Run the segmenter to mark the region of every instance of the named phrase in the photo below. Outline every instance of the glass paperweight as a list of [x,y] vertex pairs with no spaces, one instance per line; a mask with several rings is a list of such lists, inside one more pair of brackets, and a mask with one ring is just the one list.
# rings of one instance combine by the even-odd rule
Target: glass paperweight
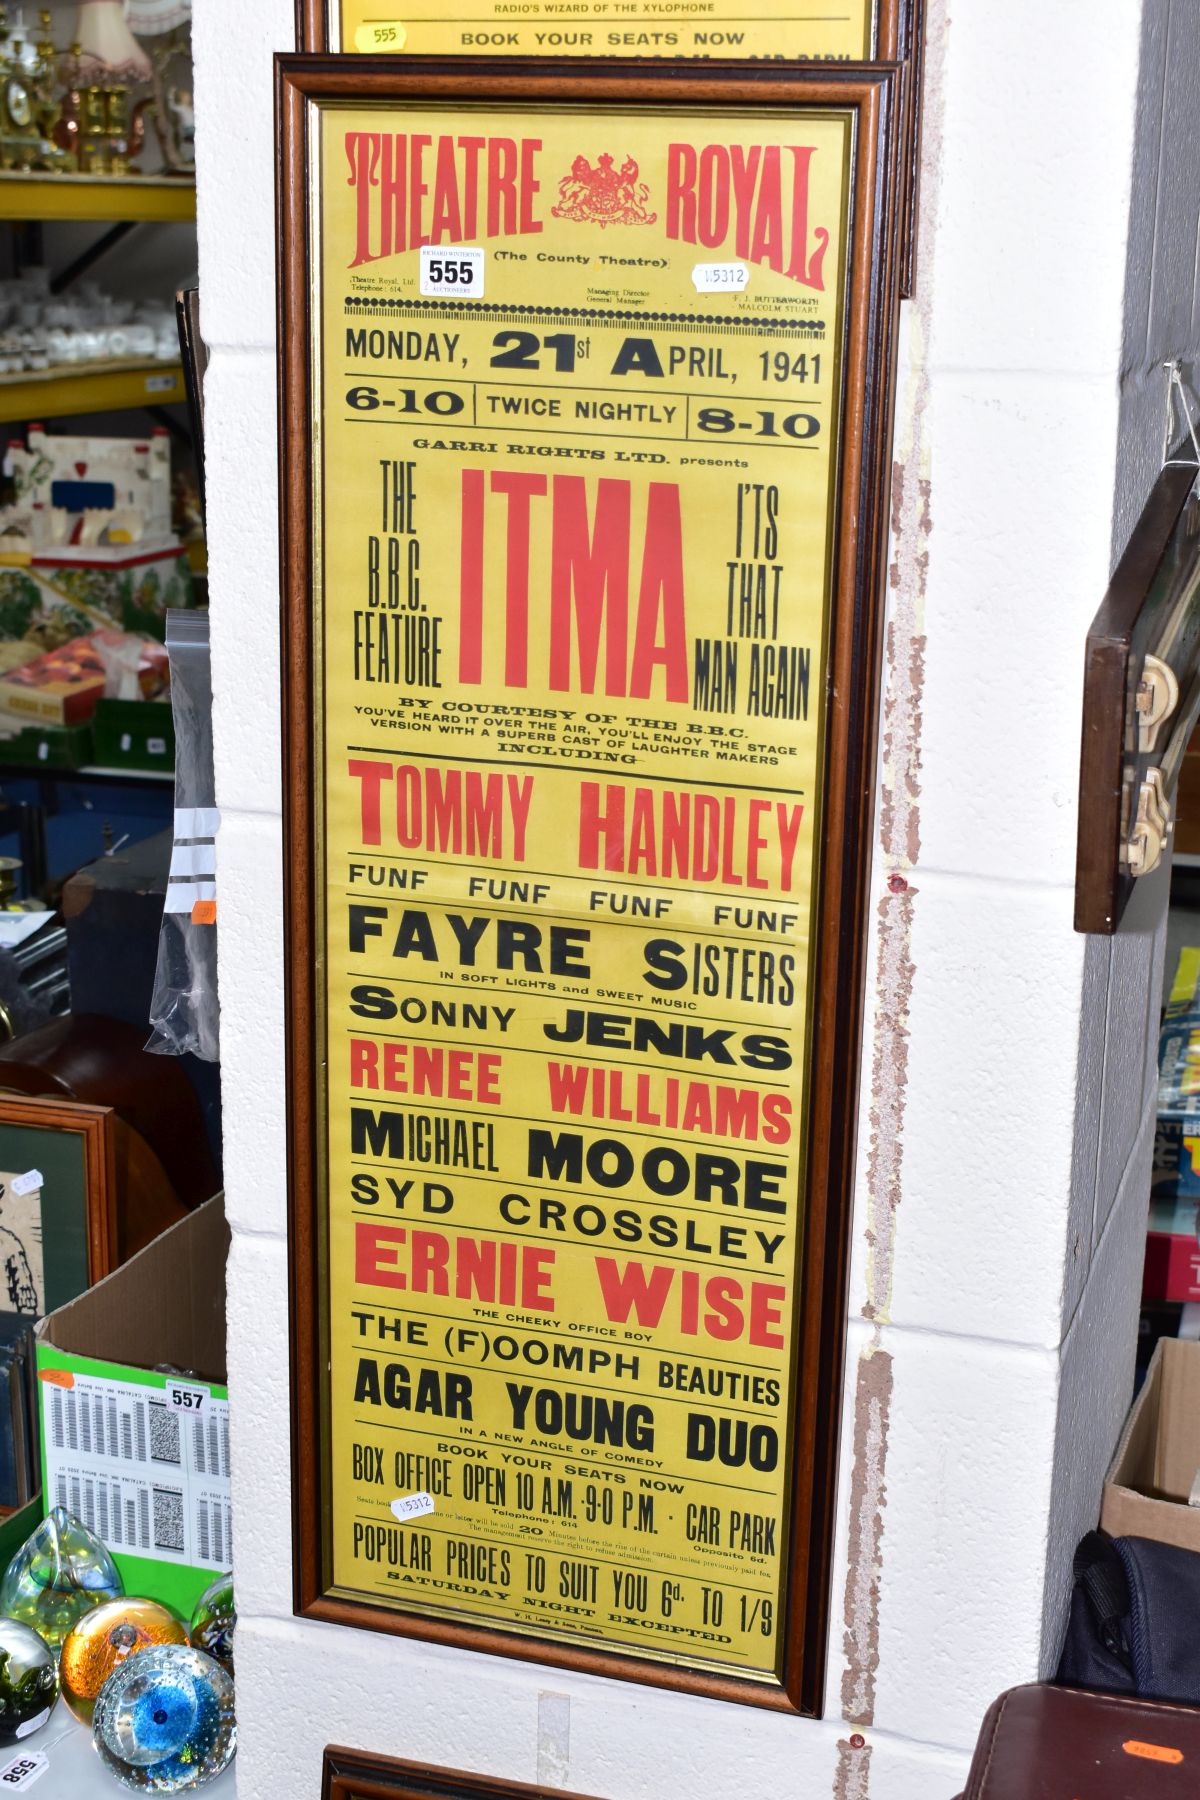
[[123,1582],[102,1540],[62,1506],[53,1508],[12,1559],[0,1581],[0,1614],[32,1627],[56,1653],[76,1622],[94,1607],[123,1594]]
[[217,1577],[205,1590],[196,1603],[189,1625],[189,1636],[193,1645],[216,1659],[232,1674],[234,1673],[233,1642],[236,1617],[232,1573],[227,1573]]
[[0,1745],[7,1746],[26,1738],[47,1722],[59,1692],[59,1678],[54,1654],[35,1630],[12,1619],[0,1618]]
[[195,1648],[169,1645],[142,1652],[117,1666],[100,1691],[93,1714],[93,1739],[100,1758],[116,1779],[134,1791],[172,1793],[202,1787],[225,1769],[235,1753],[234,1682],[218,1662]]
[[95,1607],[76,1624],[63,1644],[60,1659],[61,1692],[69,1708],[85,1725],[91,1723],[95,1701],[106,1679],[117,1665],[133,1656],[162,1644],[187,1645],[188,1635],[180,1620],[166,1607],[150,1600],[123,1598]]

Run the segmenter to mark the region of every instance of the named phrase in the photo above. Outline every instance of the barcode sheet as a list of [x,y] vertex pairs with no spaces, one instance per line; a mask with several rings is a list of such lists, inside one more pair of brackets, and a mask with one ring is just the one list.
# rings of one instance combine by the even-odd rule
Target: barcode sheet
[[45,1483],[50,1503],[68,1506],[113,1550],[158,1556],[184,1564],[224,1569],[231,1565],[228,1402],[209,1396],[200,1414],[192,1416],[169,1409],[162,1392],[101,1377],[76,1375],[71,1389],[44,1384],[46,1468]]

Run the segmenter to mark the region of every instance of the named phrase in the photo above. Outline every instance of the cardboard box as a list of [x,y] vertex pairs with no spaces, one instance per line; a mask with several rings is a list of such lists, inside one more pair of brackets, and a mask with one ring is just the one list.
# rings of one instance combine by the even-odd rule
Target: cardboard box
[[[110,1276],[40,1322],[36,1329],[44,1509],[63,1503],[99,1534],[113,1554],[129,1593],[160,1599],[187,1617],[199,1595],[217,1572],[231,1568],[228,1422],[225,1339],[225,1267],[230,1237],[219,1195],[173,1227]],[[158,1363],[191,1373],[177,1378],[155,1371]]]
[[103,665],[88,637],[79,637],[0,677],[0,709],[21,719],[59,726],[79,725],[90,719],[105,691],[105,674]]
[[165,650],[153,640],[133,637],[132,642],[101,632],[77,637],[29,663],[0,675],[0,711],[13,716],[19,723],[28,720],[61,726],[76,725],[90,720],[104,696],[109,679],[104,654],[113,643],[129,651],[134,667],[128,672],[134,698],[152,699],[165,688],[169,673]]
[[1200,1552],[1200,1509],[1186,1503],[1200,1467],[1200,1342],[1162,1338],[1155,1351],[1144,1384],[1133,1405],[1104,1483],[1100,1525],[1112,1535],[1144,1537]]

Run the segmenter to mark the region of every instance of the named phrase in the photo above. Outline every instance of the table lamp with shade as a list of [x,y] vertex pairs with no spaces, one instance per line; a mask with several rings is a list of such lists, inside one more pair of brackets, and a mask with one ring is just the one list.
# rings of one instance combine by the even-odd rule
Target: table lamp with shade
[[117,76],[129,81],[148,81],[152,72],[150,58],[129,29],[122,0],[80,0],[74,32],[74,42],[80,46],[80,71],[84,81]]

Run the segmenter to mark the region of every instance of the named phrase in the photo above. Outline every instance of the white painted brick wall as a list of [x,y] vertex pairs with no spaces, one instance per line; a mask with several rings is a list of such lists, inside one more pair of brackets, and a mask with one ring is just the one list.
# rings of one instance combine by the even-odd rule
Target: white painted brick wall
[[[893,1290],[879,1328],[851,1323],[848,1388],[866,1350],[893,1357],[894,1384],[880,1576],[879,1671],[866,1777],[838,1783],[847,1521],[839,1531],[827,1719],[813,1724],[291,1619],[279,787],[271,51],[291,45],[292,0],[205,0],[195,17],[203,324],[213,354],[207,389],[222,921],[222,990],[228,1204],[235,1235],[229,1277],[239,1629],[239,1793],[247,1800],[316,1793],[321,1747],[329,1741],[536,1779],[539,1691],[571,1697],[569,1787],[618,1800],[723,1800],[766,1792],[791,1800],[945,1800],[959,1788],[979,1715],[995,1693],[1053,1659],[1070,1546],[1094,1513],[1097,1482],[1128,1393],[1147,1145],[1147,1026],[1154,1013],[1163,883],[1143,898],[1144,935],[1127,945],[1086,947],[1070,929],[1083,635],[1119,547],[1157,470],[1162,395],[1153,360],[1195,344],[1196,138],[1184,104],[1197,90],[1190,5],[1148,0],[1139,89],[1139,6],[1122,0],[931,0],[925,237],[920,311],[906,320],[897,445],[931,487],[928,588],[892,596],[895,618],[927,636],[918,862],[904,871],[912,884],[914,984]],[[864,1127],[851,1306],[867,1298],[868,1137]],[[1172,108],[1164,179],[1158,103],[1165,90]],[[852,1421],[847,1413],[841,1488],[850,1487]],[[869,1019],[863,1066],[888,1020]],[[875,893],[896,859],[880,850]]]

